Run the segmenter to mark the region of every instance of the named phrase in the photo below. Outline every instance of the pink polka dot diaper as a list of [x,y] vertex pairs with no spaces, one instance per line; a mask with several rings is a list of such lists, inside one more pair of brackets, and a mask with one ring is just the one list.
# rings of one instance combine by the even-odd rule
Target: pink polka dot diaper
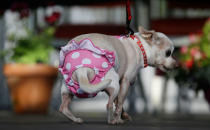
[[89,82],[92,84],[96,84],[100,82],[104,79],[105,74],[114,66],[115,58],[114,53],[99,48],[94,45],[91,40],[87,39],[84,39],[78,43],[74,41],[70,41],[67,45],[61,48],[60,55],[60,63],[59,70],[62,74],[64,78],[65,82],[68,87],[69,91],[76,96],[80,98],[85,98],[94,97],[98,94],[96,93],[92,93],[90,94],[83,91],[79,86],[79,84],[72,79],[72,75],[75,70],[82,67],[87,67],[92,68],[95,72],[95,76],[92,81]]

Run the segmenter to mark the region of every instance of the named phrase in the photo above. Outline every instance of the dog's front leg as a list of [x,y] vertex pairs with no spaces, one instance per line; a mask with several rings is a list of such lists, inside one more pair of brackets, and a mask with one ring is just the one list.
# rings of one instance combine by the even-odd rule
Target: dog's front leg
[[122,108],[122,111],[121,118],[126,121],[132,121],[132,119],[130,115],[123,109],[125,108]]
[[69,106],[72,100],[73,96],[73,95],[68,94],[70,93],[62,93],[62,103],[60,107],[59,111],[62,113],[68,118],[76,123],[81,123],[84,121],[80,118],[76,118],[69,109]]
[[[121,119],[123,119],[125,121],[132,121],[132,119],[130,115],[125,111],[123,107],[122,106]],[[114,103],[117,107],[117,99],[115,99]],[[115,116],[116,116],[116,115],[115,114]]]
[[121,118],[123,106],[123,104],[127,95],[129,86],[130,86],[130,80],[129,82],[128,78],[124,77],[121,82],[120,89],[120,91],[118,95],[117,102],[116,110],[115,114],[116,114],[115,118],[113,122],[113,124],[124,123],[124,122]]

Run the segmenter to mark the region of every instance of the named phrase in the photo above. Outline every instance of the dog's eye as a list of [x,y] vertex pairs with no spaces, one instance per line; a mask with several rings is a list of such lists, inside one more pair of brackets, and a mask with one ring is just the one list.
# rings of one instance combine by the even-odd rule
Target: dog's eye
[[169,57],[171,55],[171,51],[169,50],[167,50],[165,55],[167,56],[165,57]]

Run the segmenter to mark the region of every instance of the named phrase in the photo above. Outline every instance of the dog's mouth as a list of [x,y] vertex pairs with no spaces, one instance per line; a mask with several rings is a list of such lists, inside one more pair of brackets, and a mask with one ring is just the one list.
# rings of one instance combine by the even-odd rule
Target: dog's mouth
[[171,69],[165,66],[162,67],[167,71],[170,71]]
[[165,72],[172,70],[164,65],[160,65],[159,68],[161,70],[164,72]]

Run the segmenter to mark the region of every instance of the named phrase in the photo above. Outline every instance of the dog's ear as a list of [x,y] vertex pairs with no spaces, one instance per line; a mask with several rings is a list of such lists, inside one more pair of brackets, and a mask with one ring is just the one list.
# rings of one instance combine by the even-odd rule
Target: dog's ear
[[145,29],[141,26],[139,26],[138,30],[142,37],[146,40],[152,40],[152,39],[155,35],[155,31],[153,30],[150,31]]

